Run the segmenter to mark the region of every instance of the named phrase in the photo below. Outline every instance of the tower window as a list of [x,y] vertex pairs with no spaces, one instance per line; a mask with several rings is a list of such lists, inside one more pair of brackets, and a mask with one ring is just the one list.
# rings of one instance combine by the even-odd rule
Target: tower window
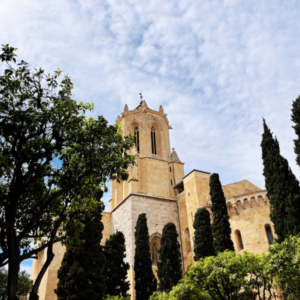
[[269,244],[271,245],[273,241],[273,236],[270,225],[268,224],[266,224],[265,227],[266,232]]
[[139,144],[139,131],[138,127],[136,127],[134,128],[135,140],[135,145],[138,153],[140,153]]
[[170,166],[170,173],[172,171]]
[[238,230],[236,230],[235,232],[235,236],[238,250],[237,248],[238,252],[239,251],[244,249],[243,243],[241,235],[241,232]]
[[173,181],[171,179],[171,185],[173,185]]
[[157,154],[156,147],[156,136],[154,127],[152,127],[151,130],[151,140],[152,150],[152,154]]

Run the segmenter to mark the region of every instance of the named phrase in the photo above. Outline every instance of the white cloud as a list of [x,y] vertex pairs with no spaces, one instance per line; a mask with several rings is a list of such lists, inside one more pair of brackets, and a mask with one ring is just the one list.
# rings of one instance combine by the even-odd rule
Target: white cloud
[[[102,114],[113,123],[127,102],[131,110],[139,103],[138,93],[142,90],[149,107],[156,109],[162,104],[173,128],[171,135],[171,142],[185,166],[186,172],[194,168],[211,172],[219,172],[223,184],[241,180],[246,178],[260,186],[264,185],[260,147],[263,116],[279,139],[282,153],[289,161],[295,173],[300,177],[299,168],[295,163],[292,141],[295,137],[290,119],[291,102],[300,94],[299,80],[300,76],[299,40],[300,30],[300,5],[298,1],[290,1],[284,5],[279,1],[246,1],[229,0],[177,1],[95,0],[38,2],[33,0],[1,1],[0,8],[0,44],[7,43],[19,48],[19,57],[29,62],[35,67],[41,66],[50,72],[59,67],[72,76],[75,84],[75,95],[77,99],[96,103],[94,115]],[[105,195],[105,203],[109,199],[111,195]]]
[[[75,95],[78,100],[95,102],[94,115],[102,114],[113,123],[127,102],[131,110],[139,103],[138,93],[142,90],[149,107],[156,109],[162,104],[173,128],[171,132],[171,142],[185,166],[186,173],[194,168],[211,172],[219,172],[223,184],[241,180],[246,178],[263,188],[262,166],[260,146],[263,116],[279,139],[282,153],[289,161],[295,173],[300,177],[299,168],[295,163],[292,141],[295,137],[290,119],[291,102],[300,94],[299,80],[300,76],[299,38],[300,32],[300,5],[298,1],[290,1],[283,5],[281,1],[241,1],[235,0],[171,1],[103,0],[57,1],[12,0],[0,2],[0,44],[7,43],[19,48],[18,55],[35,67],[42,67],[49,73],[59,67],[71,76],[75,84]],[[25,263],[20,266],[30,273],[30,265]],[[108,209],[109,193],[103,197]]]
[[30,276],[31,272],[31,267],[32,269],[31,265],[22,265],[21,263],[20,270],[21,271],[26,271]]

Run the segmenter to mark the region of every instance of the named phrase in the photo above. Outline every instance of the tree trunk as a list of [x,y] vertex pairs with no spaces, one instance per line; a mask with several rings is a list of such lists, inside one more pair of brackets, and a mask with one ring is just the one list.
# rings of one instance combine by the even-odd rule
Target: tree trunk
[[43,277],[54,257],[53,248],[54,240],[56,236],[57,231],[61,224],[65,219],[65,215],[58,220],[57,221],[52,232],[47,249],[47,259],[35,281],[34,285],[30,294],[29,300],[37,300],[39,299],[38,292],[39,287]]
[[8,300],[17,300],[17,295],[16,297],[18,281],[19,265],[19,258],[20,254],[19,252],[19,248],[16,244],[15,234],[14,233],[14,229],[10,222],[7,222],[7,239],[9,260],[8,265],[8,285],[7,289],[8,293]]

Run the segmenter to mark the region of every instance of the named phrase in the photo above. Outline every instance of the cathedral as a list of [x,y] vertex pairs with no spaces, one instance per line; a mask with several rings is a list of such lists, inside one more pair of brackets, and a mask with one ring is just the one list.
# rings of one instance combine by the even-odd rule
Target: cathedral
[[[194,232],[193,224],[195,212],[203,206],[209,211],[212,219],[209,182],[210,178],[210,172],[194,169],[185,175],[184,164],[180,159],[174,148],[171,150],[169,130],[172,129],[161,105],[158,111],[150,109],[144,99],[135,109],[130,110],[126,104],[121,116],[117,116],[117,121],[121,124],[123,135],[135,134],[135,146],[132,150],[136,164],[129,171],[129,179],[120,183],[112,181],[112,194],[108,212],[103,213],[104,232],[101,244],[104,244],[111,234],[120,231],[124,233],[126,244],[126,260],[130,265],[128,276],[131,286],[130,291],[131,299],[135,299],[134,281],[135,227],[139,214],[146,213],[150,238],[149,239],[154,275],[157,271],[157,263],[159,256],[157,252],[160,247],[160,241],[164,225],[169,222],[173,222],[176,226],[182,255],[182,272],[188,270],[189,265],[193,264]],[[239,252],[245,249],[254,253],[267,252],[269,246],[275,236],[273,224],[269,217],[270,205],[266,195],[267,191],[259,188],[247,180],[244,180],[223,186],[230,222],[235,250]],[[65,250],[61,244],[57,243],[54,247],[55,256],[44,277],[39,290],[40,300],[57,300],[54,290],[58,282],[57,275]],[[45,260],[45,250],[33,264],[31,278],[35,279]]]

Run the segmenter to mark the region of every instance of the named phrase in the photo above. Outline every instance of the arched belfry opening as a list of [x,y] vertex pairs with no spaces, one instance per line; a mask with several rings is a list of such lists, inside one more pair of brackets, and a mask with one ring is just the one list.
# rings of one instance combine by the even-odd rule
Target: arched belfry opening
[[140,153],[140,149],[139,134],[139,130],[137,126],[134,128],[135,141],[135,145],[138,153]]
[[155,129],[152,125],[151,132],[151,142],[152,150],[152,154],[156,154],[155,155],[157,154],[156,141],[156,134]]

